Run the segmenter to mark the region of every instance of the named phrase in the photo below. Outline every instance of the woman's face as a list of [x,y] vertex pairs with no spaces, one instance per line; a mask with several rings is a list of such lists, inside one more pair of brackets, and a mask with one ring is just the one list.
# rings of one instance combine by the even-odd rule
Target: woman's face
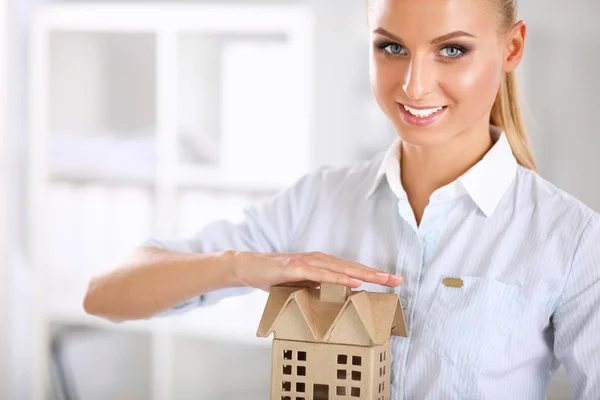
[[398,133],[404,141],[417,146],[429,146],[442,144],[464,132],[483,127],[487,130],[491,108],[497,95],[504,67],[504,40],[499,34],[499,22],[490,1],[479,0],[368,0],[368,18],[371,35],[371,81],[374,94],[379,105],[395,126]]

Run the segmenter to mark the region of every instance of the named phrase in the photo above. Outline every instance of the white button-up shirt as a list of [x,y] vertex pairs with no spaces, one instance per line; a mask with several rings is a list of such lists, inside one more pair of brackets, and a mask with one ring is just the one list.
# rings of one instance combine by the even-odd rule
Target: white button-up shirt
[[[396,141],[387,152],[370,161],[346,168],[322,168],[300,179],[291,187],[258,206],[247,210],[245,222],[238,224],[218,221],[205,227],[194,237],[184,241],[150,241],[146,244],[182,251],[211,252],[229,249],[275,252],[320,251],[403,276],[405,282],[396,289],[365,283],[361,289],[376,291],[396,291],[400,296],[409,332],[408,337],[393,337],[391,399],[544,399],[551,374],[563,363],[573,383],[575,399],[600,399],[600,216],[535,173],[518,165],[504,133],[491,126],[495,144],[483,159],[457,180],[434,192],[418,226],[400,180],[400,140]],[[245,293],[248,289],[228,289],[206,294],[169,311],[183,310],[230,295]],[[446,286],[443,281],[448,277],[462,279],[462,287]]]

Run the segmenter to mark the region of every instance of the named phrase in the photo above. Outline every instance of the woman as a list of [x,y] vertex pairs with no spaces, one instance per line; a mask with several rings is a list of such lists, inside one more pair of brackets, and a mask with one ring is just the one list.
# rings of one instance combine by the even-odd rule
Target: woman
[[[215,221],[186,242],[151,242],[135,251],[118,269],[92,280],[84,303],[87,312],[113,320],[139,319],[215,301],[224,296],[241,293],[244,287],[267,289],[272,285],[332,282],[369,290],[389,290],[400,294],[409,331],[408,338],[393,338],[392,399],[453,398],[543,399],[550,376],[562,362],[571,376],[577,400],[600,397],[600,216],[537,175],[522,121],[515,89],[514,71],[521,61],[526,33],[525,23],[516,20],[516,0],[369,0],[367,10],[372,39],[371,74],[373,91],[378,104],[397,129],[398,139],[386,153],[360,165],[334,169],[323,168],[302,178],[295,185],[247,213],[245,221],[238,225]],[[458,278],[461,288],[445,286],[444,277]]]

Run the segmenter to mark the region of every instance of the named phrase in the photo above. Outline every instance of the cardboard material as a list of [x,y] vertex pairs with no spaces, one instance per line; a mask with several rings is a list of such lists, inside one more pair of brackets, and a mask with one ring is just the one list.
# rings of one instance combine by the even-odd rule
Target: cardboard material
[[398,295],[363,291],[353,291],[341,285],[322,284],[320,289],[281,286],[271,288],[257,333],[258,337],[268,337],[273,333],[273,348],[271,390],[271,400],[322,400],[345,399],[389,400],[390,385],[391,336],[407,336],[407,329],[403,312]]

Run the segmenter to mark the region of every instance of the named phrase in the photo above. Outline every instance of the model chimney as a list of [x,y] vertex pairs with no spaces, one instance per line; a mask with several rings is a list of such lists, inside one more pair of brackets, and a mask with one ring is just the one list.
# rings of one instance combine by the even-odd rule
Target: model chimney
[[347,299],[349,294],[351,293],[351,289],[345,286],[339,284],[325,283],[320,284],[320,301],[343,304],[345,303]]

